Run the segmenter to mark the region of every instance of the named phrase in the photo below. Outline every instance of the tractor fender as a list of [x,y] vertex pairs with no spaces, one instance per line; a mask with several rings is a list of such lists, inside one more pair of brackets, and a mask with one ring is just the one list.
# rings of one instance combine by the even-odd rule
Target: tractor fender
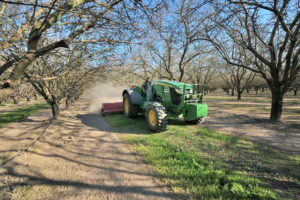
[[125,93],[128,93],[130,97],[130,100],[131,104],[136,105],[140,105],[141,98],[139,93],[133,89],[131,88],[129,89],[127,89],[123,91],[122,95],[123,97]]

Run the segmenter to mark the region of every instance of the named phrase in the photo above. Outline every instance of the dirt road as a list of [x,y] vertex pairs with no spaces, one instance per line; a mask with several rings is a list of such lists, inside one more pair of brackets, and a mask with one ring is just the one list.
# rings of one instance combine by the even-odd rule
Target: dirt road
[[[52,124],[47,130],[44,136],[26,153],[12,161],[0,169],[0,199],[100,199],[174,199],[174,196],[167,191],[162,189],[164,185],[159,184],[153,180],[153,176],[142,162],[124,146],[123,142],[119,139],[118,134],[112,131],[99,114],[88,113],[89,102],[81,101],[68,110],[63,112],[60,120]],[[23,132],[19,137],[29,137],[30,132]],[[7,141],[14,140],[10,136]],[[3,137],[1,143],[5,142]],[[1,149],[2,153],[6,149]],[[11,127],[18,124],[14,123]]]

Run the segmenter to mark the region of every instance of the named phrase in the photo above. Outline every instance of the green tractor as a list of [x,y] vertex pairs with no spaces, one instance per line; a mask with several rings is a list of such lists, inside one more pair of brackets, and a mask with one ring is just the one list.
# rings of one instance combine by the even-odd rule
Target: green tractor
[[150,129],[156,132],[160,132],[166,130],[168,118],[184,118],[185,121],[190,124],[197,124],[202,123],[207,114],[207,104],[203,104],[204,85],[193,85],[180,82],[159,80],[157,81],[150,81],[148,78],[145,83],[141,87],[137,86],[133,86],[129,89],[124,90],[122,94],[123,98],[123,112],[125,116],[135,118],[139,115],[144,114],[148,125]]

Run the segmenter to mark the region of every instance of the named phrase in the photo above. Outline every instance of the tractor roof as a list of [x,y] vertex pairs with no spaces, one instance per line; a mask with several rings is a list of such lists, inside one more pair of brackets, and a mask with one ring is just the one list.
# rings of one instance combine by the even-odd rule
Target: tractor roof
[[153,84],[156,84],[165,86],[174,88],[179,89],[183,89],[183,88],[185,84],[186,83],[174,81],[158,80],[159,81],[153,81]]

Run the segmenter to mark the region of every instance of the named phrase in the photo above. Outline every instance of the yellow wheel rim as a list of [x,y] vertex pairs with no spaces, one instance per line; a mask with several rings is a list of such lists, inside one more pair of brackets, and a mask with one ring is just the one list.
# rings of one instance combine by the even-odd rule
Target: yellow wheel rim
[[124,100],[124,107],[125,113],[128,113],[129,111],[129,102],[127,97],[125,97]]
[[148,117],[150,125],[154,127],[156,126],[156,115],[154,110],[150,110],[148,113]]

